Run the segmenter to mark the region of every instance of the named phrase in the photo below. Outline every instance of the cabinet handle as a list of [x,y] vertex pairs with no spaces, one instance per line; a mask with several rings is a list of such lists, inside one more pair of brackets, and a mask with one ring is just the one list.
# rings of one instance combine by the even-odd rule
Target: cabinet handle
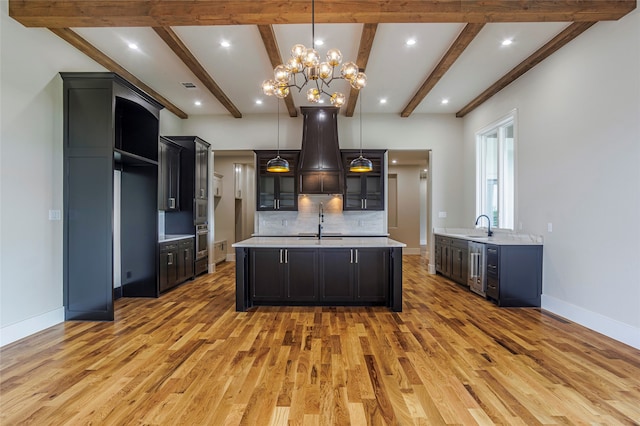
[[184,252],[184,256],[185,260],[188,260],[189,258],[189,249],[185,249]]
[[358,249],[355,249],[355,263],[358,264]]
[[285,264],[288,264],[288,249],[283,250],[285,251]]
[[201,198],[204,198],[204,188],[201,188],[200,190],[200,194]]
[[361,209],[364,209],[364,199],[361,199]]
[[276,198],[275,200],[274,198],[273,203],[273,209],[276,210],[277,208]]
[[171,252],[169,253],[168,254],[168,260],[167,264],[169,265],[173,265],[173,253]]
[[364,208],[366,211],[367,207],[367,199],[364,199]]
[[282,265],[283,261],[283,249],[280,249],[280,262]]
[[353,263],[353,249],[350,249],[350,263]]
[[277,203],[277,209],[280,210],[280,201],[278,198]]
[[176,207],[175,202],[176,201],[175,198],[170,198],[168,199],[169,207],[170,208],[174,208]]

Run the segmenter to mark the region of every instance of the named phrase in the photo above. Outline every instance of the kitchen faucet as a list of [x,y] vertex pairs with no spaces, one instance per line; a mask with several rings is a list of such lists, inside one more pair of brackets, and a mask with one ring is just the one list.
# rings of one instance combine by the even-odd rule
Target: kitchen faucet
[[485,216],[484,214],[477,217],[475,224],[478,225],[479,220],[483,217],[487,218],[488,222],[488,232],[487,236],[490,237],[491,237],[493,233],[491,230],[491,222],[490,218],[486,215]]
[[320,202],[319,209],[319,213],[318,232],[318,239],[321,239],[322,237],[322,231],[323,227],[322,223],[324,222],[324,211],[323,204],[324,203]]

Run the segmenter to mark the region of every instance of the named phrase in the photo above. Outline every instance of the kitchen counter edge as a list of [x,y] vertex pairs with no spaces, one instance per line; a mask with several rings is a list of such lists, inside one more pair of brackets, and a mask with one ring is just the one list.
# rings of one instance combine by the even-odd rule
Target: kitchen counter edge
[[459,233],[436,231],[433,235],[460,239],[475,242],[498,245],[532,245],[543,246],[543,243],[532,236],[526,235],[510,234],[506,235],[495,235],[491,237],[487,237],[486,235],[468,235]]
[[232,247],[247,248],[339,248],[343,247],[350,248],[362,247],[383,248],[406,247],[406,244],[384,237],[344,237],[340,239],[333,237],[329,237],[321,239],[309,239],[305,237],[254,237],[232,244]]

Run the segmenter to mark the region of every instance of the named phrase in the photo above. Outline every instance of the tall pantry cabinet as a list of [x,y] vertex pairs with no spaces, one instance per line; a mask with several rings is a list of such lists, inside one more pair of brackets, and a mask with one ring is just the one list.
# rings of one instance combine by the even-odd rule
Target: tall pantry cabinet
[[[158,231],[157,214],[159,111],[163,107],[146,94],[114,73],[62,73],[64,96],[64,200],[63,279],[65,320],[114,320],[114,258],[120,249],[121,269],[121,287],[117,290],[124,296],[158,297],[157,266],[157,251]],[[121,180],[120,203],[120,247],[115,247],[114,239],[115,218],[118,212],[114,212],[114,173],[120,171]]]

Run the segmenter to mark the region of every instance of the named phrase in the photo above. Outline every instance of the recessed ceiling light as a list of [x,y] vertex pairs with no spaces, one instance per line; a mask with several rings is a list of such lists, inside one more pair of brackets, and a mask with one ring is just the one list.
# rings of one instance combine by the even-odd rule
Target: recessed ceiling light
[[411,46],[416,44],[416,40],[413,38],[411,38],[406,40],[406,45]]
[[447,104],[449,103],[449,99],[445,98],[444,97],[441,101],[441,104]]
[[254,102],[258,105],[260,105],[264,102],[260,99],[258,99]]
[[324,41],[321,39],[316,39],[315,41],[315,45],[320,46],[324,45]]
[[425,169],[423,169],[423,172],[427,172],[428,171],[425,167]]
[[392,161],[392,164],[396,164],[397,162],[396,158],[395,160],[394,158]]
[[220,42],[220,45],[223,47],[227,48],[231,46],[230,42],[225,40],[224,40]]
[[129,43],[128,46],[130,49],[134,50],[138,50],[138,48],[137,44],[133,43]]
[[198,101],[198,100],[194,102],[195,106],[200,106],[202,105],[201,101]]
[[513,42],[513,40],[511,39],[507,39],[503,40],[501,44],[503,45],[501,46],[508,46],[512,44]]
[[381,98],[379,102],[381,103],[379,104],[385,104],[387,103],[387,99],[385,98]]

